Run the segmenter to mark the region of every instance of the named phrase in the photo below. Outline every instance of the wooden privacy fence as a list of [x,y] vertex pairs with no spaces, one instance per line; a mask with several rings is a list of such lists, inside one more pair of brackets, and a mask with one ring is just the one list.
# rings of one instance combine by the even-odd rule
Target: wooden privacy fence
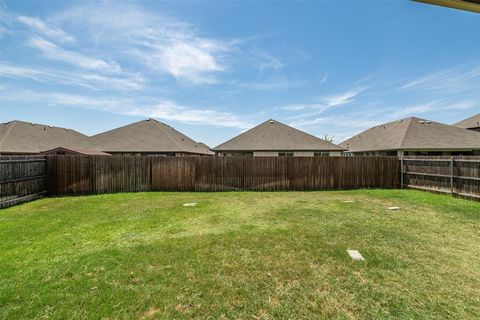
[[0,156],[0,208],[11,206],[19,203],[33,200],[46,194],[46,158],[38,156]]
[[219,191],[240,190],[315,190],[373,188],[400,188],[400,163],[397,157],[248,157],[145,157],[119,156],[107,157],[101,156],[47,156],[48,194],[57,195],[144,191]]
[[329,190],[365,188],[390,188],[407,187],[453,194],[480,200],[480,157],[405,157],[401,159],[394,157],[194,157],[72,156],[0,156],[0,208],[35,199],[44,195],[67,195],[124,192],[147,191],[219,191],[242,190]]
[[480,157],[405,157],[401,159],[401,170],[402,186],[418,189],[447,193],[480,200]]

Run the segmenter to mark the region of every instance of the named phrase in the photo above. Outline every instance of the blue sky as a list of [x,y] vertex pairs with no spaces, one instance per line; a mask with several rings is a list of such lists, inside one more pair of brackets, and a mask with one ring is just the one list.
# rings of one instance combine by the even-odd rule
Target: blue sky
[[81,1],[0,1],[0,122],[16,119],[72,128],[90,135],[142,119],[152,117],[169,124],[193,138],[214,146],[267,119],[273,118],[318,136],[329,135],[339,142],[371,126],[413,115],[447,123],[455,122],[480,111],[480,15],[403,0],[259,2],[249,1],[208,2],[204,1]]

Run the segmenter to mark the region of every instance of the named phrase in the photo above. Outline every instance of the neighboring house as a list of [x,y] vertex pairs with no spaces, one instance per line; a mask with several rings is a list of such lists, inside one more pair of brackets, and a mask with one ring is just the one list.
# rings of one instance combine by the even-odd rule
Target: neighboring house
[[0,154],[22,155],[29,154],[37,154],[43,151],[52,149],[61,146],[68,148],[76,148],[89,149],[89,138],[75,130],[41,124],[31,123],[16,120],[0,124]]
[[412,117],[373,127],[347,140],[339,145],[347,149],[346,155],[375,156],[429,155],[480,155],[480,133],[424,119]]
[[95,135],[90,138],[91,145],[94,149],[103,151],[113,155],[134,155],[143,156],[152,155],[175,156],[214,155],[206,145],[196,142],[172,127],[153,119],[147,119]]
[[472,130],[480,132],[480,113],[473,116],[458,122],[452,125],[454,126],[465,129]]
[[269,120],[239,135],[212,149],[218,156],[233,156],[237,155],[258,156],[304,156],[308,157],[319,156],[340,156],[344,149],[330,142],[324,140],[274,120]]
[[62,147],[58,147],[56,148],[41,152],[40,155],[100,155],[111,156],[110,154],[103,152],[95,150],[83,149],[72,148]]

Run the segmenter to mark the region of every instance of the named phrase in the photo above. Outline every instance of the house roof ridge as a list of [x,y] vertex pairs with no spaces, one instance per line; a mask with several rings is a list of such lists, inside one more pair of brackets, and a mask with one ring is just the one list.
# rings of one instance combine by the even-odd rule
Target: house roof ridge
[[412,117],[410,117],[402,120],[410,121],[406,127],[403,133],[403,136],[400,142],[399,148],[402,149],[404,148],[404,143],[408,132],[411,125],[412,125],[412,121],[415,119],[419,119],[420,118]]
[[269,119],[249,129],[244,131],[228,140],[213,148],[211,149],[213,150],[217,149],[219,147],[232,141],[233,140],[238,138],[257,128],[266,123],[272,121],[276,121],[273,119]]
[[[173,139],[168,131],[170,130],[164,130],[160,124],[164,125],[162,126],[167,126],[167,125],[154,119],[150,119],[152,120],[145,120],[148,121],[154,121],[154,124],[164,132],[164,133],[172,142],[176,146],[180,149],[186,149],[182,147]],[[176,130],[172,127],[169,127],[173,130]]]

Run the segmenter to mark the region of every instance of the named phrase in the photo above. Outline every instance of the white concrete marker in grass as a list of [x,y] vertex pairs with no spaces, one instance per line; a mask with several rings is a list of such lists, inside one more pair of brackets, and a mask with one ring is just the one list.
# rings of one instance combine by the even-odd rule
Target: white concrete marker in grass
[[365,260],[358,250],[347,250],[348,253],[353,260],[363,261]]
[[183,207],[193,207],[197,205],[197,203],[195,202],[191,203],[187,203],[183,204]]
[[354,203],[354,201],[350,200],[346,200],[342,202],[346,203]]
[[388,207],[389,210],[398,210],[401,208],[399,207],[394,206],[392,207]]

